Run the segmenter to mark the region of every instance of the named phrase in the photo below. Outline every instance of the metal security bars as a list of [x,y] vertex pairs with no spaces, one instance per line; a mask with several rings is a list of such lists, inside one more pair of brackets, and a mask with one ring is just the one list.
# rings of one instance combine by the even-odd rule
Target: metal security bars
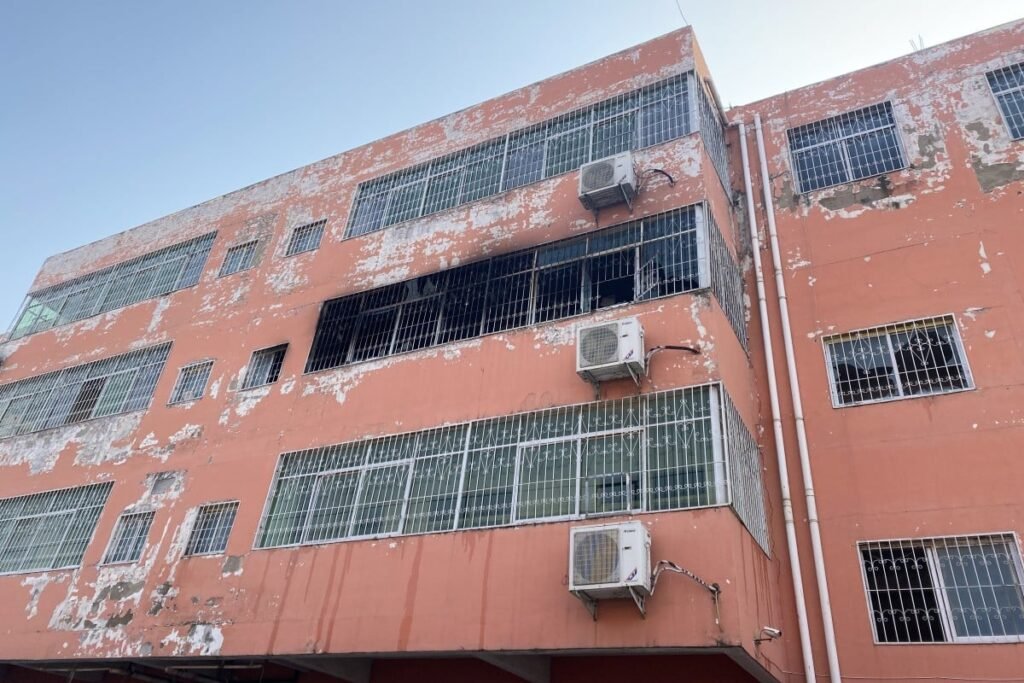
[[728,476],[730,486],[732,507],[741,521],[766,554],[771,552],[763,488],[761,455],[756,442],[742,421],[738,411],[728,394],[720,391],[724,429],[724,444],[727,454]]
[[1006,122],[1010,134],[1013,139],[1024,139],[1024,62],[1022,62],[987,73],[987,79]]
[[1015,537],[1011,534],[969,536],[863,542],[859,544],[865,587],[876,643],[1024,642],[1024,594],[1022,590],[1022,567]]
[[701,82],[700,87],[696,87],[698,112],[700,119],[700,129],[702,142],[722,183],[727,195],[731,195],[728,165],[728,154],[725,136],[725,125],[719,109],[712,94],[709,92],[711,87],[708,82]]
[[800,192],[807,192],[873,176],[904,168],[907,164],[900,140],[891,102],[878,104],[788,130],[790,150]]
[[212,359],[191,364],[181,368],[168,403],[173,404],[197,400],[202,398],[213,364]]
[[237,245],[228,249],[221,267],[218,277],[222,277],[246,270],[253,267],[256,261],[258,240],[253,240],[243,244]]
[[744,349],[748,351],[748,339],[746,323],[746,308],[743,297],[743,277],[739,267],[716,224],[712,213],[706,212],[709,225],[708,234],[708,247],[710,262],[710,288]]
[[585,163],[621,152],[650,146],[689,134],[693,131],[689,95],[692,73],[686,73],[566,114],[537,125],[432,161],[360,184],[346,231],[346,237],[363,235],[406,220],[433,213],[576,169]]
[[141,556],[155,513],[151,511],[132,513],[123,513],[118,519],[108,547],[103,559],[103,564],[129,563],[137,561]]
[[973,388],[972,378],[953,315],[899,323],[824,338],[834,407],[959,391]]
[[113,484],[106,483],[50,491],[0,500],[0,574],[58,569],[78,566],[90,541]]
[[274,383],[279,377],[288,344],[283,344],[274,347],[260,350],[253,353],[241,389],[247,389]]
[[200,507],[188,541],[185,554],[190,555],[216,554],[224,551],[236,516],[239,505],[238,501],[208,504]]
[[76,423],[95,418],[144,409],[148,406],[170,348],[168,343],[6,384],[0,386],[0,438]]
[[151,253],[37,292],[31,293],[11,329],[10,337],[14,339],[103,313],[194,285],[198,282],[216,233],[210,234]]
[[318,249],[320,245],[326,224],[326,219],[318,221],[297,227],[292,231],[286,251],[284,256],[289,256]]
[[[692,206],[577,237],[471,264],[324,303],[305,371],[311,372],[573,316],[624,303],[648,300],[709,287],[707,231],[718,229],[706,220],[704,206]],[[724,276],[721,296],[735,297],[735,277]],[[724,264],[732,258],[728,251],[715,257]],[[731,312],[742,306],[741,292],[739,301],[728,305]]]
[[[761,490],[759,459],[753,441],[733,412],[723,413],[721,386],[705,385],[661,393],[527,413],[283,454],[280,459],[257,537],[256,548],[322,543],[349,539],[426,533],[637,512],[673,510],[737,504],[727,454],[743,468],[741,518],[762,545],[767,548],[763,502],[754,502]],[[723,422],[738,443],[725,444]]]

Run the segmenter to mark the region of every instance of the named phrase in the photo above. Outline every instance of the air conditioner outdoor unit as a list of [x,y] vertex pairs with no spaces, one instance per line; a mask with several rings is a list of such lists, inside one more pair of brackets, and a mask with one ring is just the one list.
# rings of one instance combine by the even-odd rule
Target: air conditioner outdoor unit
[[596,601],[604,599],[631,598],[639,605],[652,593],[650,550],[650,534],[641,521],[632,521],[619,523],[574,527],[570,529],[570,591],[584,602],[594,615]]
[[637,318],[627,318],[588,326],[582,326],[577,329],[577,373],[584,379],[592,383],[621,378],[631,377],[636,380],[643,376],[645,367],[644,350],[644,332]]
[[623,203],[631,204],[637,192],[637,183],[632,154],[628,151],[585,164],[581,167],[579,177],[579,199],[585,208],[594,210]]

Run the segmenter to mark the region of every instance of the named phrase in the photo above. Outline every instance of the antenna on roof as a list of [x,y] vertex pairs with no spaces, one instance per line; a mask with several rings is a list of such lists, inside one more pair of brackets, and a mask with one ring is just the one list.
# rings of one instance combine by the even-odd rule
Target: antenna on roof
[[910,45],[914,51],[918,51],[924,49],[924,44],[922,36],[919,34],[915,43],[914,39],[910,39]]
[[690,25],[681,8],[679,0],[675,0],[675,4],[679,13],[679,14],[682,19],[684,27]]

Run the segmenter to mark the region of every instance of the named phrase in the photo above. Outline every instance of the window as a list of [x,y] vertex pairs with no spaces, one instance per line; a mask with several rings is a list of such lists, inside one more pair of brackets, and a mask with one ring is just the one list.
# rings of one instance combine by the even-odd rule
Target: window
[[18,381],[0,385],[0,438],[42,430],[95,418],[143,409],[148,406],[171,345],[164,344]]
[[174,404],[197,400],[202,398],[214,362],[210,360],[191,364],[181,368],[168,404]]
[[219,278],[252,268],[255,264],[257,255],[258,240],[254,240],[249,242],[232,247],[228,249],[223,263],[219,273]]
[[292,231],[286,251],[285,255],[289,256],[318,249],[323,235],[326,223],[326,219],[297,227]]
[[1022,570],[1015,537],[1009,534],[913,540],[877,541],[859,544],[865,586],[876,643],[1007,642],[1024,641],[1024,596],[1021,583]]
[[429,162],[360,184],[346,231],[346,237],[363,235],[403,221],[440,211],[576,169],[585,163],[621,152],[654,145],[686,135],[692,131],[689,94],[691,74],[681,74],[660,82],[560,116],[540,124]]
[[216,235],[212,233],[116,265],[94,273],[30,294],[9,335],[14,339],[79,320],[192,286],[197,283]]
[[[731,504],[731,494],[743,495],[746,501],[741,518],[762,545],[768,547],[757,448],[722,390],[714,385],[503,417],[283,454],[280,459],[256,543],[260,548],[400,534],[413,534],[630,512],[673,510]],[[727,479],[726,459],[742,481]],[[734,435],[727,445],[722,433]]]
[[56,490],[0,500],[0,574],[57,569],[79,566],[112,487],[111,482],[86,486]]
[[271,348],[255,351],[252,356],[241,389],[246,389],[274,383],[278,380],[288,344],[283,344]]
[[800,192],[807,192],[878,175],[903,168],[907,165],[899,138],[891,103],[885,102],[788,130],[791,154]]
[[200,507],[188,541],[185,555],[191,555],[216,554],[224,551],[232,528],[239,505],[238,501],[209,504]]
[[825,338],[825,343],[834,406],[839,407],[871,402],[953,392],[973,388],[972,380],[954,319],[950,316],[894,324]]
[[[692,206],[579,237],[475,263],[324,303],[305,370],[312,372],[537,323],[561,319],[615,305],[701,289],[708,266],[701,233],[714,227],[701,207]],[[742,284],[737,271],[735,296],[740,297],[738,310],[742,311]],[[724,260],[731,260],[726,249]]]
[[141,556],[155,513],[151,511],[134,513],[123,513],[118,519],[109,545],[103,559],[103,564],[127,563],[136,562]]
[[987,74],[988,81],[1001,110],[1012,138],[1017,139],[1024,139],[1024,62],[992,71]]

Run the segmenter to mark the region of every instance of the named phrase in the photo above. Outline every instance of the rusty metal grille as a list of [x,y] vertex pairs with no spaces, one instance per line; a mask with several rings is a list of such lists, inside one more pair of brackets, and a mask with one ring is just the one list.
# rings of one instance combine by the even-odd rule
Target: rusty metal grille
[[0,500],[0,574],[47,570],[78,566],[93,535],[100,515],[113,486],[111,482],[50,491]]
[[253,240],[248,242],[231,247],[227,251],[219,273],[218,277],[223,277],[255,267],[259,240]]
[[297,227],[291,233],[288,244],[286,249],[285,256],[289,256],[315,250],[319,248],[324,232],[326,224],[326,219],[325,219]]
[[216,234],[211,233],[201,237],[162,249],[46,289],[30,294],[10,330],[10,338],[14,339],[100,314],[195,285],[200,276]]
[[953,315],[946,316],[892,324],[824,338],[834,407],[838,407],[973,389],[973,382]]
[[1024,62],[1022,62],[987,73],[987,79],[1006,122],[1010,134],[1013,139],[1019,139],[1024,138]]
[[154,511],[123,513],[118,519],[108,547],[103,559],[103,564],[133,563],[141,557],[150,528],[155,515]]
[[143,409],[148,406],[170,348],[168,343],[6,384],[0,386],[0,438],[33,432],[101,417]]
[[691,73],[674,76],[658,83],[559,116],[545,122],[411,168],[361,183],[357,192],[346,233],[347,237],[362,235],[417,217],[427,215],[573,170],[588,162],[625,151],[654,145],[689,134],[692,130],[689,93]]
[[904,168],[907,164],[900,140],[891,102],[884,102],[788,130],[790,150],[800,192],[806,192],[874,176]]
[[226,548],[239,505],[238,501],[205,504],[199,508],[186,548],[186,555],[201,555],[222,553]]
[[274,383],[278,380],[289,344],[284,344],[253,352],[241,389],[247,389]]
[[[425,533],[635,512],[673,510],[730,504],[728,453],[744,466],[736,468],[745,480],[736,484],[734,505],[759,543],[767,544],[757,454],[752,439],[734,414],[720,410],[722,390],[718,385],[704,385],[644,396],[538,411],[282,454],[257,535],[257,548],[319,543],[350,539]],[[723,418],[728,421],[728,432],[722,430]],[[726,446],[726,435],[737,443]]]
[[[712,223],[705,227],[703,206],[692,206],[574,238],[429,275],[324,303],[306,367],[308,373],[369,359],[379,358],[538,323],[562,319],[615,305],[692,291],[708,285],[705,229],[716,229]],[[725,290],[721,296],[735,297],[735,291]]]
[[168,403],[173,404],[197,400],[202,398],[214,361],[208,360],[191,364],[181,368]]
[[874,541],[859,543],[865,589],[876,642],[881,643],[1005,642],[1021,642],[1024,638],[1024,599],[1021,562],[1016,539],[1011,533],[934,538]]

